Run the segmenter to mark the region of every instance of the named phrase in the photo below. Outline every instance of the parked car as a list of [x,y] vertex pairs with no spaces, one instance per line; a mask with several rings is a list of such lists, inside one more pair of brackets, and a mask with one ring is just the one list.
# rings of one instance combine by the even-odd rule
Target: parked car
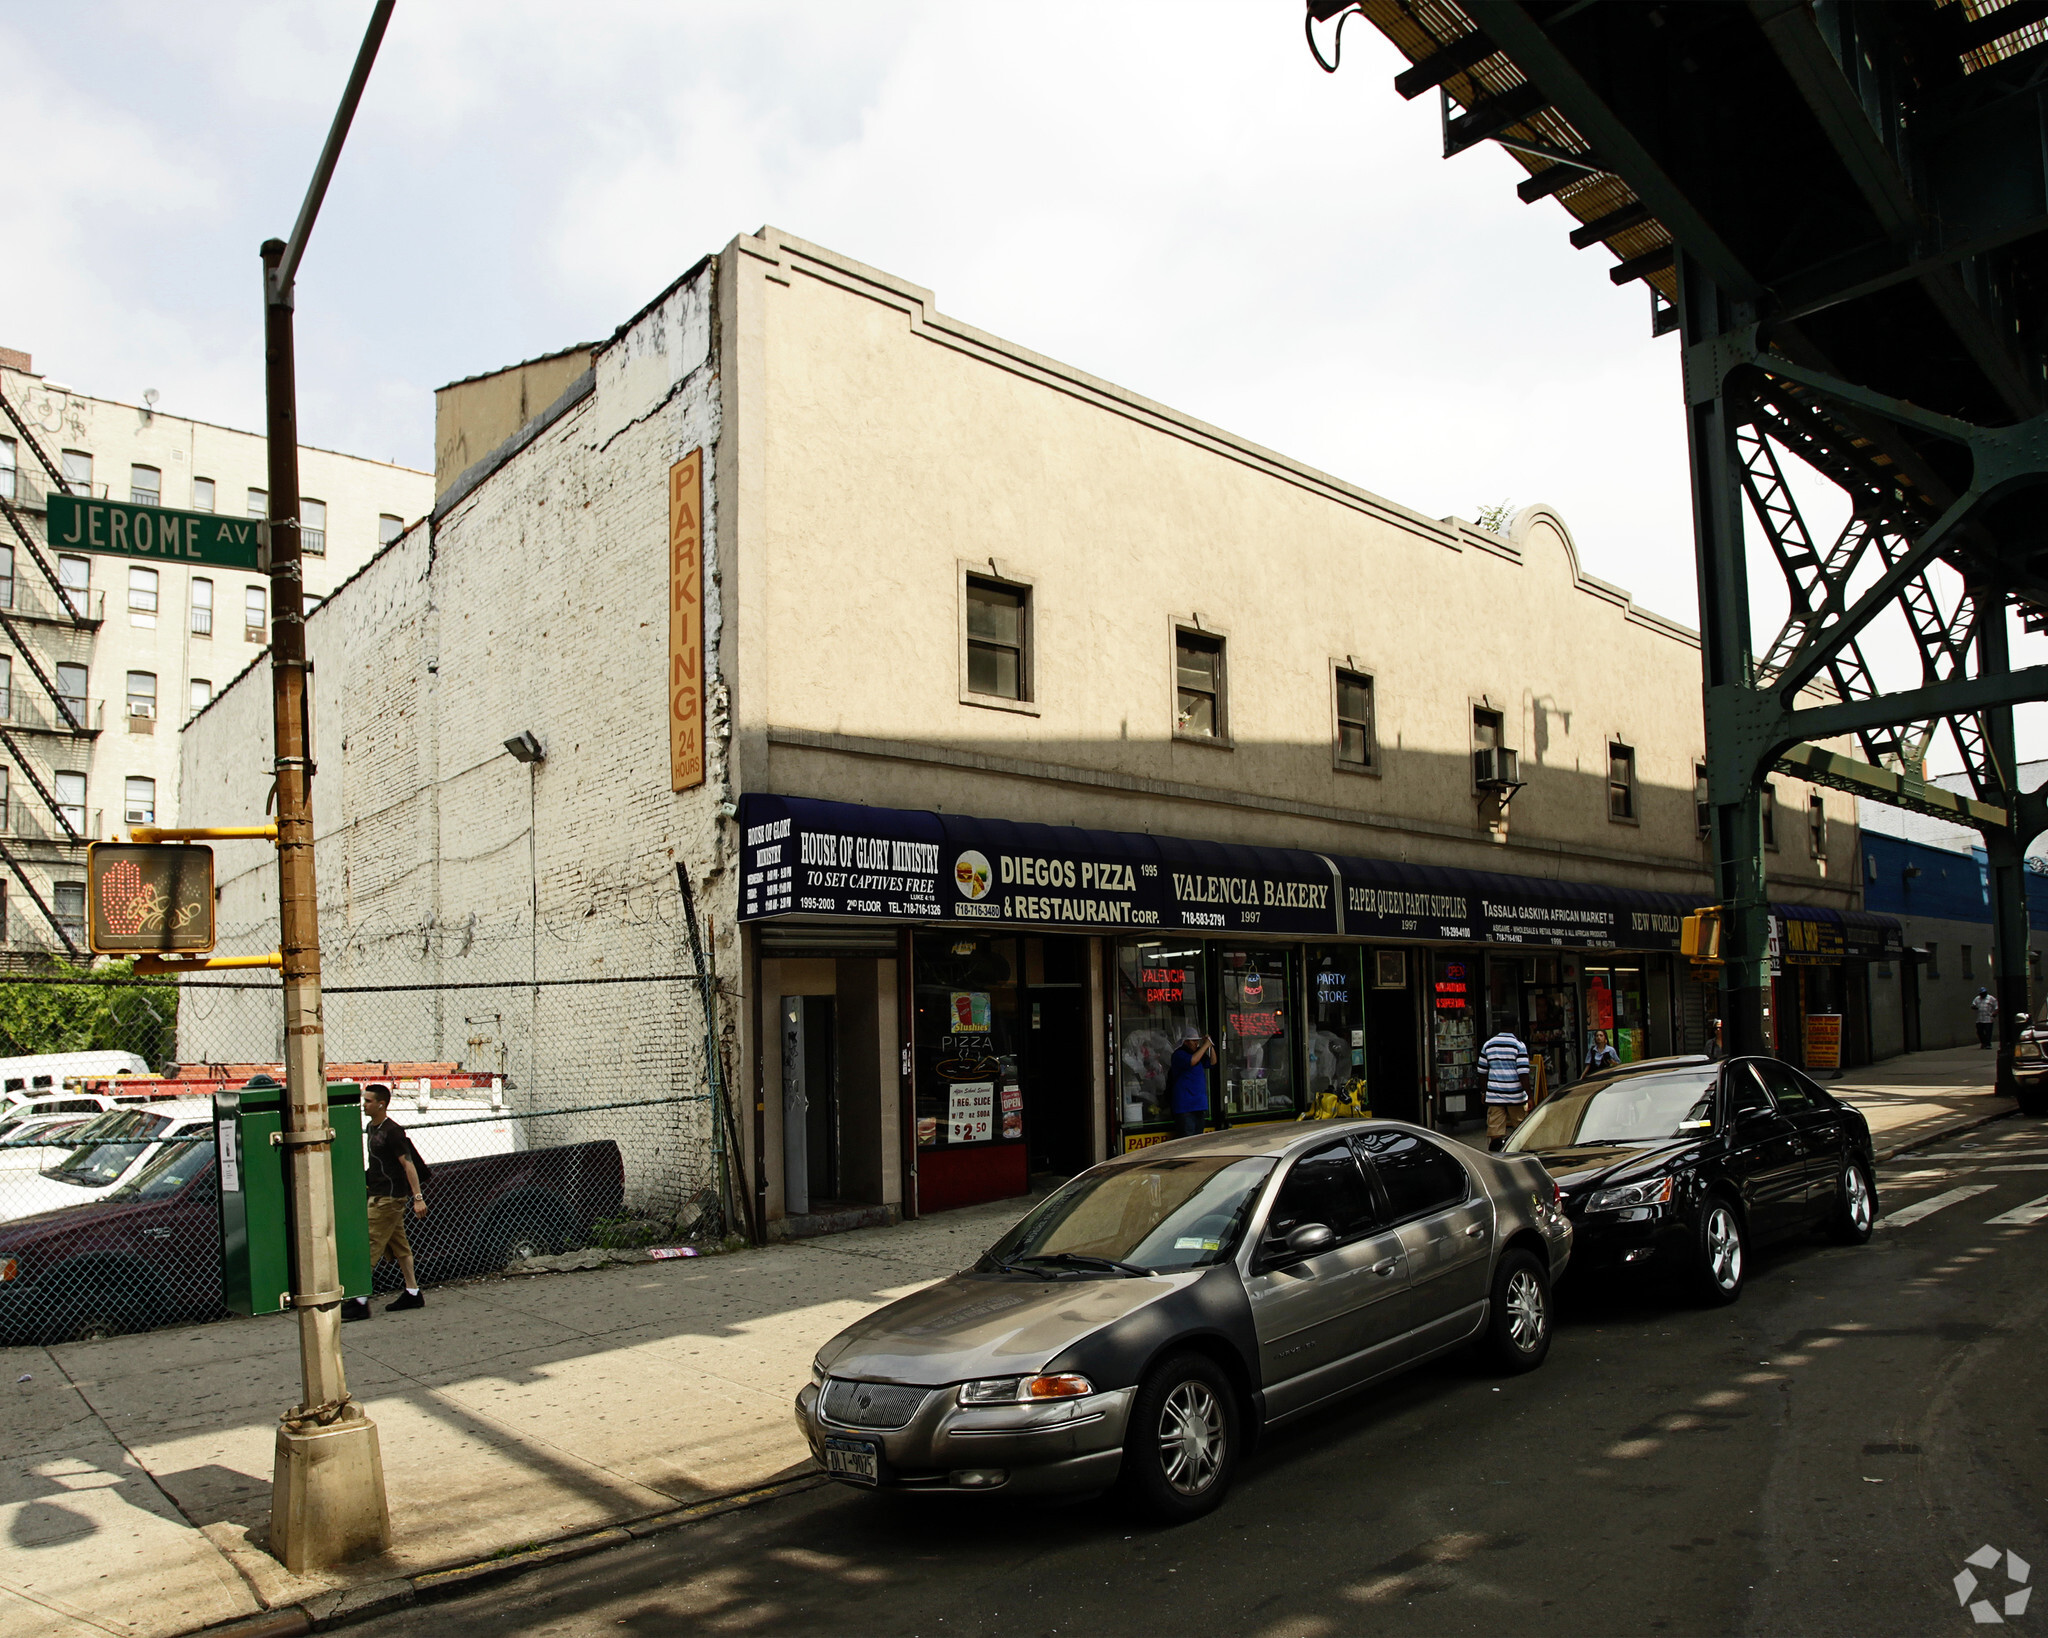
[[[76,1144],[75,1134],[99,1112],[96,1108],[86,1112],[68,1113],[32,1112],[0,1122],[0,1173],[36,1173],[62,1160]],[[5,1195],[0,1191],[0,1211],[4,1211]]]
[[1624,1272],[1668,1273],[1714,1304],[1734,1302],[1744,1286],[1752,1246],[1823,1227],[1848,1244],[1868,1241],[1878,1209],[1870,1128],[1862,1114],[1775,1057],[1748,1057],[1722,1062],[1664,1060],[1635,1065],[1580,1083],[1539,1107],[1508,1141],[1505,1152],[1539,1159],[1557,1181],[1577,1236],[1574,1279]]
[[969,1269],[866,1317],[825,1344],[795,1405],[797,1421],[826,1473],[849,1484],[928,1494],[1088,1495],[1120,1482],[1138,1508],[1170,1521],[1196,1517],[1221,1503],[1240,1458],[1261,1429],[1296,1419],[1368,1384],[1475,1341],[1506,1371],[1539,1366],[1551,1341],[1549,1286],[1569,1258],[1572,1233],[1540,1164],[1519,1156],[1489,1156],[1396,1121],[1341,1121],[1237,1128],[1150,1147],[1091,1168],[1037,1206]]
[[115,1106],[115,1099],[105,1094],[74,1092],[53,1094],[39,1094],[0,1108],[0,1143],[17,1138],[17,1129],[26,1121],[52,1115],[90,1115]]
[[106,1195],[142,1171],[157,1157],[165,1137],[211,1132],[213,1116],[210,1100],[188,1098],[159,1101],[148,1106],[121,1105],[92,1116],[71,1136],[73,1146],[36,1173],[12,1176],[0,1194],[0,1223],[87,1203]]
[[[210,1135],[192,1142],[156,1143],[153,1157],[96,1200],[0,1226],[0,1345],[41,1344],[214,1317],[221,1312],[218,1186],[215,1143]],[[433,1166],[431,1213],[409,1228],[422,1278],[439,1279],[493,1271],[518,1257],[586,1242],[592,1223],[619,1212],[623,1189],[623,1161],[616,1143],[600,1141],[458,1159]]]

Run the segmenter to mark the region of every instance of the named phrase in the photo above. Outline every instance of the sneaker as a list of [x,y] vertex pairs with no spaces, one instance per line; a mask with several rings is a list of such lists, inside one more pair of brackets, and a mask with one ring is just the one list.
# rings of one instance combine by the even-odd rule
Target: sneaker
[[342,1304],[342,1321],[347,1322],[365,1320],[371,1316],[371,1305],[367,1298],[346,1299]]
[[401,1295],[386,1307],[386,1313],[421,1309],[425,1306],[423,1294],[407,1292]]

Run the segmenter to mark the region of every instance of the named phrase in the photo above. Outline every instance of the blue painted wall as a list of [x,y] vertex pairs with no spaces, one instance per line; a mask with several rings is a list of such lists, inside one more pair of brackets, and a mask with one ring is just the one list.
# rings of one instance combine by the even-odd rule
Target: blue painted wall
[[[1868,831],[1861,836],[1865,861],[1864,908],[1880,914],[1921,917],[1983,924],[1988,930],[1991,920],[1987,873],[1981,848],[1968,855]],[[2036,929],[2048,928],[2048,876],[2028,873],[2029,924]],[[1920,874],[1909,878],[1905,873],[1908,866],[1917,866]]]

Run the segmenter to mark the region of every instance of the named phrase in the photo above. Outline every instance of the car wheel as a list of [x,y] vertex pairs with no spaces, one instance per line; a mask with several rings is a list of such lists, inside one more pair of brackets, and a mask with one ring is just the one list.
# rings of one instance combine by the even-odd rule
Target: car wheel
[[1238,1412],[1234,1391],[1220,1367],[1204,1355],[1189,1353],[1170,1358],[1150,1374],[1134,1398],[1119,1482],[1134,1507],[1160,1522],[1180,1524],[1208,1513],[1221,1503],[1232,1479],[1238,1450]]
[[1877,1211],[1877,1198],[1874,1184],[1860,1161],[1848,1160],[1843,1162],[1838,1182],[1836,1203],[1831,1214],[1831,1235],[1837,1242],[1852,1245],[1864,1244],[1870,1239]]
[[540,1256],[557,1254],[576,1245],[581,1238],[574,1214],[559,1200],[549,1195],[532,1195],[501,1203],[492,1213],[472,1255],[479,1272],[494,1272],[512,1263]]
[[1736,1208],[1725,1197],[1713,1196],[1708,1198],[1700,1219],[1695,1259],[1694,1284],[1701,1298],[1712,1305],[1726,1305],[1740,1297],[1746,1274],[1746,1233]]
[[1495,1271],[1487,1329],[1480,1347],[1493,1367],[1510,1374],[1531,1371],[1544,1362],[1552,1337],[1550,1283],[1542,1263],[1531,1252],[1516,1247],[1503,1256]]

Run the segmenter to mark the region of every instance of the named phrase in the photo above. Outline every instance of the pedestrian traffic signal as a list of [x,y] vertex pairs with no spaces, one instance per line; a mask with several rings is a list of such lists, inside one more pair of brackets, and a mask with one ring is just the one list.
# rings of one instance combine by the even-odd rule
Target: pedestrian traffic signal
[[1701,909],[1681,920],[1681,953],[1697,962],[1705,963],[1718,962],[1720,958],[1721,911],[1717,906]]
[[87,905],[88,943],[92,953],[123,955],[210,952],[216,943],[213,856],[211,848],[187,844],[94,843],[88,848]]

